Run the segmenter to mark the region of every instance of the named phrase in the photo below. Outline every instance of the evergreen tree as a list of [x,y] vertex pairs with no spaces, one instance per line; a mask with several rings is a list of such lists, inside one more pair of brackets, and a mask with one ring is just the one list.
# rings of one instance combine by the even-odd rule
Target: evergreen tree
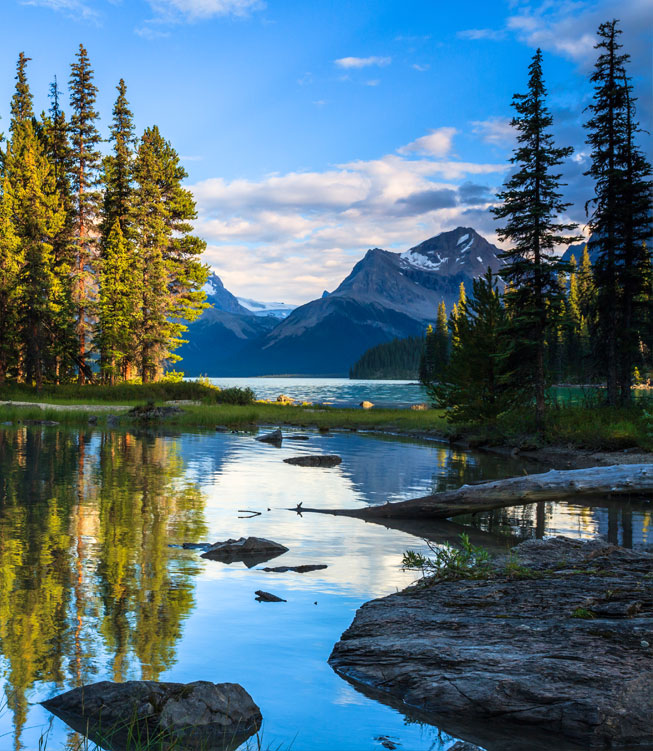
[[72,375],[77,357],[76,312],[73,272],[75,265],[76,252],[71,181],[71,149],[68,136],[68,125],[60,103],[59,89],[56,78],[50,86],[50,108],[48,114],[42,116],[41,135],[46,156],[52,168],[56,192],[60,203],[64,211],[64,220],[60,230],[53,238],[53,273],[55,281],[55,318],[49,346],[55,361],[56,381],[68,380]]
[[552,309],[559,304],[560,292],[558,283],[559,259],[553,255],[553,247],[578,239],[560,234],[575,228],[573,224],[556,223],[556,217],[570,205],[563,201],[559,192],[559,174],[551,173],[553,169],[572,153],[572,147],[556,148],[549,130],[553,120],[546,106],[546,91],[542,74],[542,53],[538,48],[529,67],[528,93],[513,96],[513,106],[517,114],[512,120],[512,125],[517,131],[517,146],[510,161],[518,167],[498,196],[503,204],[492,210],[497,218],[507,221],[498,231],[499,237],[512,243],[513,248],[501,254],[506,263],[501,276],[515,287],[508,298],[511,307],[508,323],[512,346],[513,373],[521,385],[527,385],[536,406],[536,423],[539,430],[543,430],[547,379],[545,366],[546,356],[546,337]]
[[141,378],[145,382],[156,380],[162,373],[164,362],[179,360],[174,351],[183,341],[181,335],[187,329],[183,321],[191,321],[198,317],[205,308],[203,287],[209,272],[198,258],[205,248],[205,242],[190,234],[192,227],[190,221],[196,217],[193,195],[180,184],[187,175],[170,143],[164,140],[156,126],[146,129],[140,142],[134,169],[136,186],[135,199],[135,217],[140,257],[141,324],[139,328],[139,347]]
[[[135,140],[132,114],[126,96],[126,83],[121,79],[117,87],[118,94],[113,110],[113,119],[110,128],[110,140],[113,151],[103,159],[103,184],[104,188],[99,261],[100,276],[104,283],[124,283],[129,279],[130,291],[139,290],[140,271],[133,224],[134,183],[133,178]],[[127,330],[121,333],[124,342],[120,362],[116,362],[115,354],[109,357],[110,365],[106,365],[107,352],[100,347],[100,366],[104,376],[113,381],[118,373],[125,381],[130,377],[138,340],[136,329],[139,320],[135,312],[122,320]],[[115,255],[115,242],[110,240],[117,221],[124,242],[121,251],[127,261],[122,268],[126,278],[118,280],[113,272],[105,273],[102,268],[108,256]],[[112,298],[114,293],[110,290],[100,290],[100,299]],[[105,343],[109,339],[96,336],[96,342]],[[115,261],[108,259],[110,266]]]
[[595,275],[597,291],[597,362],[602,364],[607,383],[608,402],[612,405],[629,400],[632,373],[642,333],[650,316],[650,307],[646,304],[645,275],[650,262],[642,245],[651,232],[651,166],[636,147],[634,139],[639,128],[636,122],[632,87],[625,69],[630,57],[620,52],[618,20],[601,23],[598,30],[599,40],[595,46],[599,54],[591,80],[594,85],[594,98],[588,109],[592,115],[586,124],[588,131],[587,143],[591,146],[591,168],[585,173],[595,180],[595,197],[585,206],[593,205],[590,221],[593,244],[596,248]]
[[138,288],[133,286],[133,254],[122,232],[119,220],[115,219],[112,231],[103,245],[103,255],[100,270],[98,302],[98,312],[95,343],[100,353],[100,363],[103,379],[112,385],[122,373],[123,363],[128,356],[133,343],[133,332],[139,325]]
[[29,59],[21,53],[17,67],[16,88],[12,103],[11,137],[4,156],[4,168],[7,187],[13,198],[13,227],[19,242],[20,268],[18,272],[19,291],[18,326],[21,348],[20,375],[29,383],[35,383],[39,389],[44,380],[52,377],[54,369],[52,354],[48,346],[56,326],[57,281],[54,275],[53,239],[61,230],[64,220],[64,211],[59,200],[53,171],[44,151],[43,145],[35,130],[31,95],[26,77],[26,65]]
[[77,307],[78,362],[80,384],[84,382],[93,375],[87,364],[87,342],[90,326],[89,315],[93,298],[93,282],[92,269],[96,254],[97,217],[100,194],[97,189],[101,156],[97,146],[101,140],[96,124],[98,117],[95,107],[97,89],[93,82],[94,77],[86,49],[80,44],[75,63],[72,64],[69,85],[71,97],[70,101],[72,113],[69,128],[71,144],[71,177],[73,193],[73,213],[75,221],[76,260],[75,277],[75,300]]
[[479,422],[492,421],[516,403],[518,392],[510,383],[505,368],[507,363],[505,329],[506,325],[505,312],[497,286],[497,280],[489,268],[485,275],[474,280],[471,299],[462,301],[458,307],[456,323],[458,338],[452,346],[449,363],[443,370],[440,383],[427,385],[427,391],[438,407],[446,409],[448,419],[454,422]]
[[22,265],[22,250],[20,240],[15,231],[14,224],[14,204],[10,180],[5,176],[0,187],[0,386],[11,375],[16,375],[19,365],[20,340],[18,335],[20,291],[19,286],[19,275]]
[[426,332],[422,357],[420,361],[419,378],[424,385],[437,381],[448,361],[450,341],[448,324],[445,304],[442,300],[438,307],[435,329],[430,323]]

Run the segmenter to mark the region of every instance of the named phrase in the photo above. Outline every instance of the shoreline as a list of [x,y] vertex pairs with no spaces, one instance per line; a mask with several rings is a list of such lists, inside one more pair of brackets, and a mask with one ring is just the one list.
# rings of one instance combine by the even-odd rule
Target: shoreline
[[[653,453],[637,445],[617,450],[606,445],[593,447],[560,442],[536,446],[523,440],[480,440],[476,437],[453,436],[450,427],[441,415],[434,410],[340,408],[321,406],[298,406],[256,402],[250,405],[203,404],[186,400],[171,400],[163,405],[183,408],[178,414],[156,423],[149,423],[153,427],[204,430],[226,429],[253,432],[259,428],[281,427],[320,431],[364,432],[372,435],[439,442],[465,451],[477,451],[521,458],[555,469],[579,469],[617,464],[653,463]],[[89,424],[89,418],[97,418],[90,424],[94,427],[124,428],[126,414],[136,405],[122,404],[62,403],[1,400],[0,405],[0,424],[58,424],[78,427]],[[107,417],[117,417],[118,424],[107,425]]]

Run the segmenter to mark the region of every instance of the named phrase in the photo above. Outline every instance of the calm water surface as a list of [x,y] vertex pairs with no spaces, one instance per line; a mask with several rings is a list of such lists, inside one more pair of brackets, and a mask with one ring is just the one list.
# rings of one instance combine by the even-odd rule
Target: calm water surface
[[[414,577],[399,567],[405,549],[426,550],[421,534],[440,542],[456,539],[467,519],[413,527],[402,521],[396,529],[352,519],[288,512],[298,502],[317,507],[353,507],[403,499],[435,489],[458,487],[462,482],[534,471],[517,460],[457,451],[436,443],[394,440],[351,433],[310,434],[309,442],[285,442],[281,449],[257,442],[249,434],[143,434],[19,427],[0,429],[0,661],[4,698],[0,719],[0,749],[37,749],[41,735],[48,732],[47,749],[74,749],[78,740],[62,721],[52,719],[37,703],[67,688],[103,679],[207,680],[241,682],[262,709],[264,747],[308,751],[383,751],[378,735],[395,737],[403,751],[446,751],[455,740],[442,729],[409,721],[399,712],[363,696],[336,675],[326,663],[332,648],[362,602],[407,586]],[[604,536],[633,546],[651,545],[651,507],[631,505],[588,508],[561,503],[549,503],[480,515],[470,531],[474,541],[496,551],[524,536],[562,534],[578,537]],[[269,565],[323,563],[329,568],[308,574],[278,574],[201,559],[196,552],[169,546],[185,542],[212,541],[255,534],[277,540],[291,549]],[[300,468],[281,462],[291,454],[340,453],[344,462],[335,469]],[[253,595],[260,588],[287,599],[287,603],[257,603]],[[241,519],[243,508],[262,512],[255,518]]]
[[413,404],[426,402],[427,398],[423,387],[417,382],[398,380],[351,380],[343,378],[236,377],[232,378],[209,378],[211,382],[222,387],[237,386],[243,388],[250,387],[259,399],[275,399],[282,393],[298,401],[328,404],[336,406],[357,406],[364,400],[370,401],[377,407],[408,407]]

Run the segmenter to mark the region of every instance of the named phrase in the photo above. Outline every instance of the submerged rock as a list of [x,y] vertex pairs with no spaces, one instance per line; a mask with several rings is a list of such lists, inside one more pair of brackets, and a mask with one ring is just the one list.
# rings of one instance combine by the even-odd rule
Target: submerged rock
[[370,409],[375,406],[374,405],[371,401],[365,400],[361,402],[359,406],[364,409]]
[[337,455],[303,455],[305,456],[292,457],[284,459],[283,461],[288,464],[306,467],[333,467],[338,465],[342,462],[342,458]]
[[481,579],[443,580],[419,585],[363,605],[328,659],[333,668],[356,687],[409,713],[413,711],[447,731],[493,750],[567,748],[555,739],[570,740],[587,749],[653,747],[653,618],[653,556],[597,541],[584,542],[557,538],[527,541],[515,548],[516,559],[495,563],[487,577]]
[[254,439],[260,442],[268,443],[279,446],[282,444],[283,437],[282,433],[280,429],[277,429],[269,434],[265,434],[258,436]]
[[306,441],[310,440],[308,435],[300,434],[296,434],[292,435],[286,436],[286,440],[302,441]]
[[292,566],[266,567],[260,570],[267,572],[282,573],[288,572],[305,573],[328,568],[327,564],[304,564],[306,565]]
[[244,563],[249,568],[278,556],[288,551],[287,547],[273,541],[263,538],[251,537],[236,539],[229,539],[223,542],[217,542],[210,546],[201,557],[228,563],[239,561]]
[[134,419],[140,422],[151,422],[165,419],[181,413],[183,410],[176,406],[157,406],[152,403],[142,406],[137,406],[131,409],[127,414]]
[[287,602],[286,600],[275,595],[258,589],[255,593],[256,596],[255,599],[260,602]]
[[235,749],[260,729],[262,718],[260,709],[241,685],[232,683],[215,684],[207,681],[198,681],[186,684],[149,681],[129,681],[122,683],[103,681],[66,692],[41,703],[45,708],[99,745],[111,751],[124,751],[134,747],[134,738],[157,740],[156,748],[180,751],[207,749],[222,751]]

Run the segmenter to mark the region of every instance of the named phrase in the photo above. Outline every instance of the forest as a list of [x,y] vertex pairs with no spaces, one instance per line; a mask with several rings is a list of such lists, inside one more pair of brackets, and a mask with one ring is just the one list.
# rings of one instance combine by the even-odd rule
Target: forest
[[424,347],[424,338],[419,336],[393,340],[375,346],[366,351],[350,369],[349,379],[402,379],[409,380],[417,378]]
[[[162,379],[165,364],[175,362],[187,323],[197,318],[206,306],[202,289],[208,273],[200,258],[206,243],[193,235],[191,221],[197,216],[193,196],[181,183],[187,175],[174,148],[155,125],[146,128],[137,139],[124,80],[119,80],[107,141],[99,132],[94,75],[86,49],[80,45],[69,74],[69,116],[64,112],[61,90],[55,78],[50,87],[50,109],[36,116],[27,75],[29,59],[23,52],[18,57],[15,91],[11,102],[9,127],[0,154],[0,383],[21,382],[41,387],[43,383],[89,382],[95,380],[111,384],[138,378],[144,383]],[[109,152],[103,156],[101,145],[107,142]]]
[[498,256],[504,261],[500,276],[490,272],[474,280],[472,290],[461,289],[460,299],[448,316],[442,303],[434,326],[428,331],[419,375],[435,405],[444,408],[453,422],[494,422],[500,414],[533,403],[538,431],[544,428],[548,386],[557,381],[605,385],[605,402],[611,407],[629,404],[633,386],[651,377],[653,339],[653,297],[651,256],[646,243],[652,236],[651,166],[637,144],[638,125],[632,83],[627,70],[629,56],[623,52],[616,19],[599,26],[596,63],[591,76],[594,97],[587,108],[586,141],[590,151],[590,168],[584,173],[594,182],[594,195],[589,195],[586,206],[590,238],[581,257],[565,264],[555,250],[582,239],[575,224],[561,219],[570,205],[562,198],[560,165],[572,155],[572,147],[557,147],[550,129],[554,120],[547,106],[541,51],[536,52],[530,64],[527,93],[513,96],[513,124],[518,140],[512,156],[513,172],[497,196],[499,203],[492,210],[499,223],[498,236],[510,246]]

